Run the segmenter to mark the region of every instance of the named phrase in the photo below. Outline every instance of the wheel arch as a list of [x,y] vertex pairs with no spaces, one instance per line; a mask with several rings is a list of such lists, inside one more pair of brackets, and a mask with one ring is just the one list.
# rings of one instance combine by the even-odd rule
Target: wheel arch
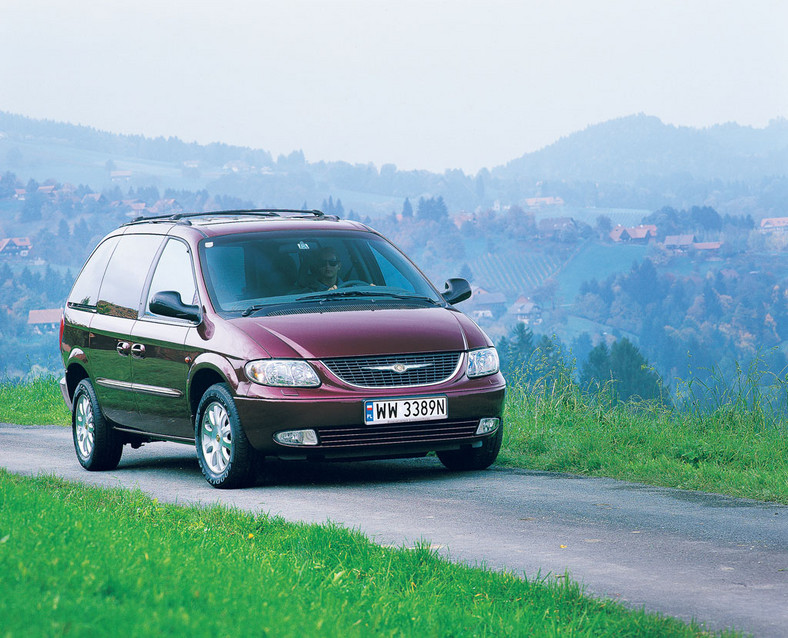
[[208,388],[218,383],[226,383],[227,379],[218,369],[212,366],[207,366],[199,369],[194,372],[191,378],[189,388],[189,403],[192,420],[194,422],[199,404],[202,397]]
[[89,379],[89,374],[83,365],[77,361],[72,361],[68,366],[65,373],[66,385],[69,396],[72,401],[77,387],[80,382],[85,379]]

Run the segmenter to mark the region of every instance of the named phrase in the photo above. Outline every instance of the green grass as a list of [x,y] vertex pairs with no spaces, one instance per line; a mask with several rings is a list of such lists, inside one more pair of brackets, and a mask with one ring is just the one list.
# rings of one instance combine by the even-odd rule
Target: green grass
[[8,381],[0,381],[0,423],[12,423],[24,425],[40,425],[47,424],[70,425],[71,421],[69,412],[66,406],[59,388],[57,379],[50,377],[40,377],[27,383],[18,384]]
[[692,410],[670,410],[656,403],[623,403],[608,405],[583,395],[576,386],[566,383],[548,387],[510,384],[505,416],[506,430],[499,463],[515,467],[610,477],[662,486],[703,491],[788,504],[788,439],[785,428],[756,406],[744,406],[734,402],[721,405],[707,412]]
[[590,599],[569,579],[530,578],[453,564],[421,544],[414,548],[386,549],[371,543],[360,534],[332,525],[291,524],[279,518],[216,507],[204,508],[163,505],[137,491],[89,488],[50,477],[22,478],[0,471],[0,612],[2,636],[106,635],[119,636],[173,635],[380,636],[693,636],[708,635],[699,627],[640,611],[629,611],[616,602]]

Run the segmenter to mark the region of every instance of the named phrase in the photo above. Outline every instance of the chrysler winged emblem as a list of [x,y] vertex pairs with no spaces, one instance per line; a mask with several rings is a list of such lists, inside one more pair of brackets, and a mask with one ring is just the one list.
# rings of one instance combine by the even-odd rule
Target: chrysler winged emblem
[[433,365],[430,363],[412,364],[396,363],[389,365],[365,366],[365,369],[377,371],[388,371],[395,372],[399,374],[402,374],[410,370],[423,368]]

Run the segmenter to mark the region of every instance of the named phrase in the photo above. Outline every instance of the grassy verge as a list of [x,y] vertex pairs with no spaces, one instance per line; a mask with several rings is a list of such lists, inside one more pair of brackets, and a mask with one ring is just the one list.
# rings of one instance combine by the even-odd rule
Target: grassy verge
[[656,615],[627,610],[617,603],[585,598],[577,585],[567,579],[521,579],[514,575],[456,565],[437,556],[426,547],[387,550],[369,542],[361,535],[332,525],[286,524],[282,519],[219,508],[187,508],[160,504],[138,492],[89,488],[48,477],[29,479],[0,472],[0,613],[3,636],[54,635],[189,635],[366,636],[371,635],[516,636],[707,636],[699,627]]
[[49,424],[70,425],[70,415],[64,402],[56,379],[49,377],[41,377],[28,383],[16,384],[9,381],[0,381],[0,422],[27,425]]
[[[602,406],[589,400],[570,385],[532,388],[512,382],[509,386],[505,417],[506,429],[499,464],[515,467],[610,477],[662,486],[698,490],[788,504],[788,437],[785,430],[757,409],[749,409],[739,404],[725,405],[708,414],[668,410],[653,404],[622,404]],[[26,385],[0,384],[0,422],[70,425],[70,418],[55,379],[41,379]]]
[[744,409],[740,406],[723,406],[708,414],[667,410],[655,404],[621,404],[604,407],[589,401],[571,388],[555,391],[542,389],[535,391],[516,384],[510,386],[507,400],[505,437],[499,463],[516,467],[611,477],[663,486],[698,490],[788,504],[788,438],[784,429],[769,423],[759,411]]

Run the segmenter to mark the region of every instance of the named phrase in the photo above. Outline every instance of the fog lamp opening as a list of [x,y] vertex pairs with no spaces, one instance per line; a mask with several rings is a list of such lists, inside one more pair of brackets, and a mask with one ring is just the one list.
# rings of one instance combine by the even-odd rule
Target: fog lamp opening
[[318,445],[318,439],[315,430],[311,429],[305,429],[301,430],[292,430],[279,432],[274,435],[274,440],[282,445],[297,446],[314,446]]
[[475,434],[480,435],[488,434],[498,429],[500,421],[498,418],[484,418],[480,420],[480,421]]

